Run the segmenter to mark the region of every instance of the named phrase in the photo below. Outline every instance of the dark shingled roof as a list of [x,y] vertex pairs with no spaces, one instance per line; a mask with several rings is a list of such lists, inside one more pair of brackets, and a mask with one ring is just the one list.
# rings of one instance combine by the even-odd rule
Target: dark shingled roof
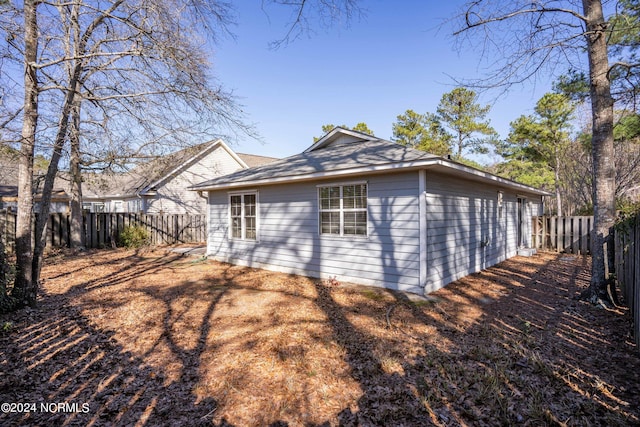
[[344,177],[393,171],[432,168],[441,172],[465,177],[469,179],[506,187],[533,194],[550,195],[547,192],[470,167],[445,158],[398,144],[390,141],[379,139],[374,136],[340,128],[335,128],[302,153],[263,165],[239,171],[212,179],[191,187],[192,190],[206,190],[236,188],[286,182],[321,179],[340,176]]
[[277,158],[264,156],[254,155],[249,154],[235,153],[247,164],[248,168],[265,165],[273,162],[280,159]]
[[306,152],[275,161],[265,165],[242,170],[206,181],[191,187],[195,189],[204,188],[232,183],[237,184],[288,177],[293,178],[323,172],[334,172],[362,167],[372,167],[419,161],[438,158],[439,157],[422,151],[409,148],[389,141],[376,139],[377,140],[339,143],[333,144],[328,147]]

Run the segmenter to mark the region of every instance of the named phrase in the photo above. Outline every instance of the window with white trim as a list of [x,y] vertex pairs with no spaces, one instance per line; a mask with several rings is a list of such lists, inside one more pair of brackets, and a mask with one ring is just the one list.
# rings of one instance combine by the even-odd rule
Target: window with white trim
[[251,240],[257,240],[257,192],[245,193],[230,194],[229,199],[230,213],[229,211],[230,225],[230,238],[234,239]]
[[328,186],[318,187],[319,209],[319,231],[321,235],[352,236],[367,236],[367,183]]

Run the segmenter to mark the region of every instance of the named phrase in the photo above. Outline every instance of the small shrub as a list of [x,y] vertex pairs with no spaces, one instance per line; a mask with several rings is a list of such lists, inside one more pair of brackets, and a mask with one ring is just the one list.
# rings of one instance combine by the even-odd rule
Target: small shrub
[[150,235],[148,231],[143,227],[139,226],[126,226],[120,234],[119,239],[120,245],[126,248],[139,248],[150,244]]
[[11,332],[13,328],[13,323],[8,321],[4,321],[0,327],[0,333],[5,334],[7,334]]

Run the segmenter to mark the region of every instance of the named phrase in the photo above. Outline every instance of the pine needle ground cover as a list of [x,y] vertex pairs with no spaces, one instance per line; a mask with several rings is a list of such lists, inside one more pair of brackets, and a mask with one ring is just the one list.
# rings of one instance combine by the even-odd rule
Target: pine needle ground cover
[[600,310],[576,298],[589,284],[590,258],[543,253],[530,258],[517,257],[452,284],[430,295],[428,301],[411,299],[403,293],[245,268],[163,251],[104,250],[79,253],[64,252],[50,255],[43,273],[43,290],[38,307],[0,318],[0,401],[64,405],[0,413],[0,425],[131,425],[299,426],[540,425],[629,425],[640,424],[640,359],[629,332],[629,316],[625,309]]

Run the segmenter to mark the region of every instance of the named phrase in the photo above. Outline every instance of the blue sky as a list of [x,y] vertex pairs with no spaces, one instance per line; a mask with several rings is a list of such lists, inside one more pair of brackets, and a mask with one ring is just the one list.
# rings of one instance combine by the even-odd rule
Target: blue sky
[[[378,137],[390,139],[396,116],[411,108],[419,113],[434,112],[443,93],[451,91],[456,85],[452,78],[478,78],[484,72],[480,55],[470,49],[455,51],[451,25],[445,23],[454,16],[464,1],[439,2],[423,1],[394,2],[380,0],[360,1],[366,13],[361,19],[352,21],[348,27],[339,25],[328,29],[318,26],[310,37],[305,36],[277,50],[269,49],[269,43],[286,35],[291,9],[272,6],[263,11],[260,0],[237,2],[235,39],[225,38],[216,46],[213,58],[215,76],[238,97],[249,122],[254,123],[264,143],[247,138],[229,141],[235,151],[283,158],[300,152],[312,144],[313,136],[322,136],[321,126],[327,123],[353,125],[364,121]],[[539,77],[537,82],[511,89],[508,94],[497,98],[499,91],[481,93],[481,102],[493,104],[489,120],[503,138],[508,134],[510,122],[522,114],[530,114],[536,102],[551,87],[551,82]]]

